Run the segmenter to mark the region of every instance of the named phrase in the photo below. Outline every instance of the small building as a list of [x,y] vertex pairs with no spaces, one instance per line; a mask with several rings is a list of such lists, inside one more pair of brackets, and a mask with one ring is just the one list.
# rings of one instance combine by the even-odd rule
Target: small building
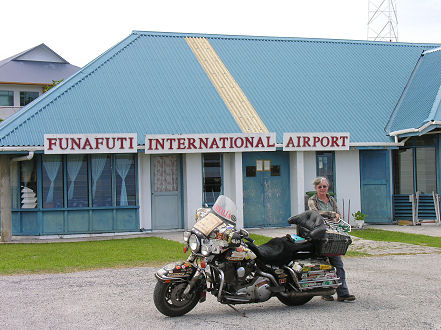
[[[134,31],[131,35],[0,125],[0,170],[11,179],[2,181],[2,206],[2,225],[2,236],[6,230],[14,235],[57,235],[166,230],[192,227],[196,208],[212,204],[220,193],[227,195],[238,204],[238,227],[284,226],[288,217],[305,210],[305,193],[312,190],[312,181],[317,174],[327,176],[345,219],[352,222],[352,213],[361,210],[369,223],[394,223],[397,218],[409,217],[409,195],[420,191],[423,198],[439,191],[439,147],[438,122],[441,52],[434,44],[394,43],[342,40],[189,34]],[[433,201],[428,207],[428,218],[433,214]]]
[[44,44],[42,44],[8,58],[0,61],[0,119],[3,120],[16,112],[22,107],[31,102],[43,93],[45,86],[52,85],[54,81],[60,81],[70,76],[79,70],[79,67],[72,65]]

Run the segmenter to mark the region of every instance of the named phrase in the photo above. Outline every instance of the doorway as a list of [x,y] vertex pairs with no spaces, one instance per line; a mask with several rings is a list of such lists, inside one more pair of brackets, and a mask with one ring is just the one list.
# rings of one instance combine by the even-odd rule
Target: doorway
[[244,227],[264,227],[287,226],[287,220],[290,215],[290,184],[289,161],[289,153],[276,151],[272,152],[243,153],[243,193],[244,215]]
[[152,210],[152,229],[156,230],[175,229],[183,228],[181,216],[181,196],[180,171],[181,163],[179,155],[166,155],[164,156],[152,156],[151,158]]

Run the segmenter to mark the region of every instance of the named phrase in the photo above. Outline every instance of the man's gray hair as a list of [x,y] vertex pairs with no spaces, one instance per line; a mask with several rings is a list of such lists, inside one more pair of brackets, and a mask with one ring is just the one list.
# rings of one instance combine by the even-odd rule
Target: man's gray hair
[[329,186],[329,182],[327,178],[325,177],[318,176],[320,177],[316,177],[313,182],[314,187],[318,186],[322,181],[325,181],[328,186]]

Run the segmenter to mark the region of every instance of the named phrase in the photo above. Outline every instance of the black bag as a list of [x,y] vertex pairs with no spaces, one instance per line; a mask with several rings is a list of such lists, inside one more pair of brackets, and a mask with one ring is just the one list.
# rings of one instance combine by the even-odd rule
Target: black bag
[[312,243],[308,241],[295,242],[289,234],[283,237],[273,238],[269,241],[263,245],[257,246],[253,243],[247,243],[251,250],[258,256],[259,260],[266,264],[277,265],[286,265],[292,260],[299,257],[299,255],[311,254],[314,248]]
[[298,235],[305,238],[313,240],[319,240],[324,238],[326,234],[327,226],[323,217],[317,212],[312,210],[307,211],[302,213],[294,216],[288,219],[288,224],[296,224],[298,229]]

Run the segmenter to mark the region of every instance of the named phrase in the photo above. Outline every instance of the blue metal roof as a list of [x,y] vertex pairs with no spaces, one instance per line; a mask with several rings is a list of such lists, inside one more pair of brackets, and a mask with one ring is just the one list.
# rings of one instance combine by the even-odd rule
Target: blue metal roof
[[[419,135],[437,127],[441,119],[441,48],[433,51],[428,51],[422,55],[397,105],[386,128],[388,133],[400,131],[404,134],[409,135]],[[409,133],[403,130],[415,129]],[[433,123],[433,125],[428,126],[426,125]]]
[[229,133],[242,132],[184,39],[186,37],[202,37],[207,38],[271,132],[277,132],[277,139],[280,143],[284,132],[308,131],[313,132],[350,131],[352,142],[389,142],[390,138],[384,133],[384,128],[421,53],[435,45],[314,39],[205,35],[133,31],[131,35],[89,64],[76,74],[8,119],[0,125],[0,146],[42,146],[44,133],[77,133],[134,132],[138,134],[138,143],[143,144],[144,134],[176,133]]
[[384,128],[422,51],[428,47],[424,45],[333,40],[301,40],[297,39],[277,40],[248,39],[246,43],[242,40],[219,39],[209,40],[254,106],[269,130],[281,136],[283,132],[310,132],[349,131],[351,135],[351,142],[390,142],[390,138],[385,135]]
[[144,144],[143,135],[148,134],[173,133],[240,133],[240,129],[188,46],[184,38],[168,36],[152,36],[135,33],[89,64],[76,74],[53,89],[48,94],[37,100],[6,120],[0,127],[0,145],[6,146],[23,145],[21,146],[43,145],[43,134],[48,133],[138,133],[138,144]]

